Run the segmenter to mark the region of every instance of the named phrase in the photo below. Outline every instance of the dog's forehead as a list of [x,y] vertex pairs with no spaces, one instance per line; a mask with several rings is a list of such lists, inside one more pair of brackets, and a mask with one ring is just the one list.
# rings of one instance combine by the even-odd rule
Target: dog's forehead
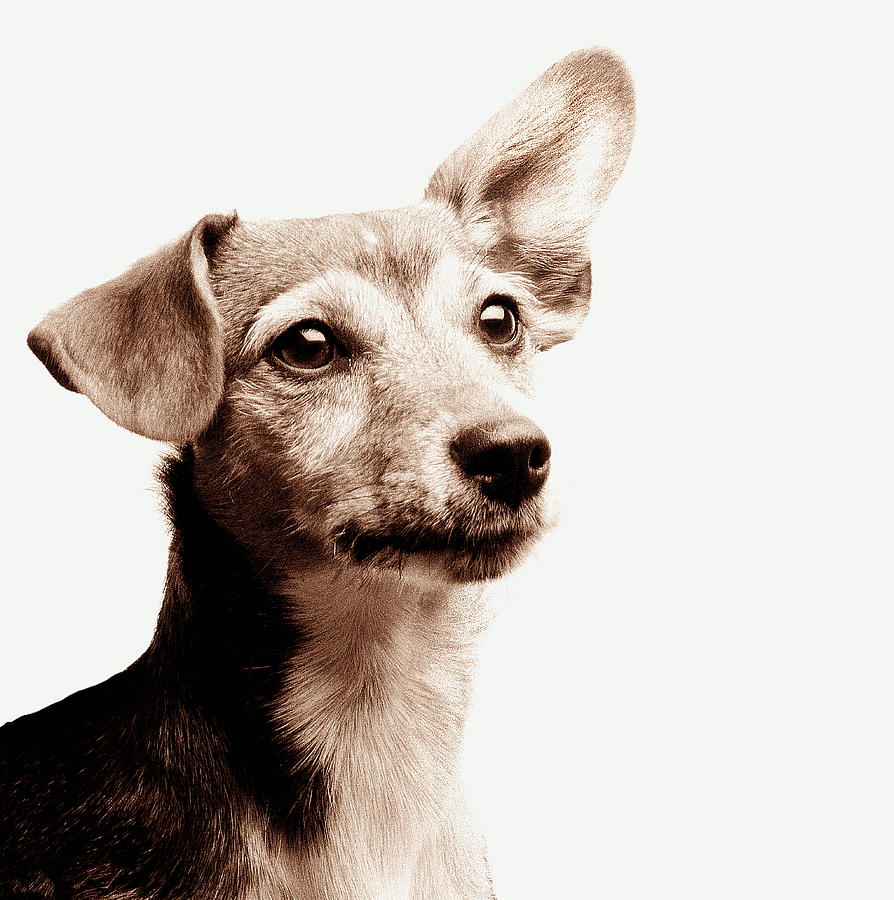
[[239,223],[222,246],[211,271],[212,284],[229,331],[244,333],[261,309],[280,296],[335,271],[349,272],[383,289],[389,295],[410,305],[445,257],[474,260],[474,253],[449,210],[434,204],[422,204],[408,208],[356,214],[335,215],[323,218]]

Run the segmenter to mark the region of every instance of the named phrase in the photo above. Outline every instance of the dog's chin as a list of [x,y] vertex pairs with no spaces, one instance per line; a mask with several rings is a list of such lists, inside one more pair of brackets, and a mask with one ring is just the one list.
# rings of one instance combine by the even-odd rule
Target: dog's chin
[[455,531],[444,533],[431,529],[410,532],[397,530],[355,531],[347,529],[337,538],[336,545],[354,564],[364,568],[397,572],[403,577],[428,581],[475,582],[497,579],[507,574],[524,559],[540,537],[542,528],[524,530],[516,529],[476,536]]

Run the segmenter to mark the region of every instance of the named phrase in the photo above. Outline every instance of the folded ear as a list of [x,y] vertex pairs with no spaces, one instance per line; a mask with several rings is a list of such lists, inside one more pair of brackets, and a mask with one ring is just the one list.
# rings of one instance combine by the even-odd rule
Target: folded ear
[[118,278],[84,292],[49,313],[28,335],[28,345],[62,386],[85,395],[112,420],[136,433],[158,440],[184,444],[198,436],[209,423],[221,399],[224,385],[223,341],[217,305],[208,279],[209,261],[219,241],[238,221],[236,215],[211,215],[201,219],[187,235],[140,260]]
[[491,119],[435,171],[425,196],[451,205],[475,242],[487,253],[488,264],[498,270],[518,272],[529,278],[544,307],[542,347],[571,338],[585,315],[590,295],[589,229],[599,209],[620,174],[629,153],[634,125],[634,93],[629,75],[622,61],[603,48],[574,52],[552,66],[511,103]]

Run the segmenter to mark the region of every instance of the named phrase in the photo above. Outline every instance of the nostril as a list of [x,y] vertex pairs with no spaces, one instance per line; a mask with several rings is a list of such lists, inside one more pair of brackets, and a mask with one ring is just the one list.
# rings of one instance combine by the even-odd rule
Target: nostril
[[551,454],[551,447],[547,440],[543,439],[535,442],[530,451],[528,459],[528,466],[533,472],[542,469],[549,461]]

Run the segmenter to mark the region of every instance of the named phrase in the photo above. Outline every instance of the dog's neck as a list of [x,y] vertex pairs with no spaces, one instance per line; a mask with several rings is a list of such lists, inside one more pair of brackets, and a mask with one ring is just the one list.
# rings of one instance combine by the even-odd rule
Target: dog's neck
[[[361,578],[344,571],[296,572],[285,587],[300,627],[309,636],[304,650],[292,660],[274,713],[298,753],[308,753],[324,763],[334,795],[327,826],[324,866],[316,872],[325,885],[324,896],[391,897],[396,885],[430,876],[434,859],[458,867],[448,878],[461,884],[475,883],[461,870],[484,856],[464,811],[459,771],[462,728],[468,706],[477,634],[483,616],[481,589],[436,587],[385,576]],[[427,896],[424,886],[419,885],[405,896]]]
[[276,704],[276,715],[282,729],[300,736],[300,745],[313,745],[324,763],[336,765],[340,742],[347,736],[357,746],[377,747],[384,753],[405,744],[429,744],[441,769],[452,768],[468,704],[478,636],[486,620],[485,592],[479,587],[439,584],[403,578],[397,573],[360,573],[334,565],[295,570],[279,585],[279,593],[288,599],[288,615],[303,637],[303,647],[289,661],[284,685]]
[[[481,881],[481,849],[467,820],[459,780],[462,728],[469,702],[478,634],[488,616],[481,586],[453,585],[390,573],[370,573],[329,562],[264,567],[252,562],[235,539],[207,513],[192,487],[188,457],[170,465],[168,474],[175,527],[166,599],[149,659],[167,668],[168,681],[188,685],[189,699],[222,730],[238,778],[244,780],[268,838],[270,825],[279,836],[279,854],[297,839],[301,881],[315,884],[313,896],[389,897],[398,883],[407,888],[397,896],[425,896],[427,879],[448,877],[469,892]],[[457,871],[432,875],[432,859],[451,860]]]

